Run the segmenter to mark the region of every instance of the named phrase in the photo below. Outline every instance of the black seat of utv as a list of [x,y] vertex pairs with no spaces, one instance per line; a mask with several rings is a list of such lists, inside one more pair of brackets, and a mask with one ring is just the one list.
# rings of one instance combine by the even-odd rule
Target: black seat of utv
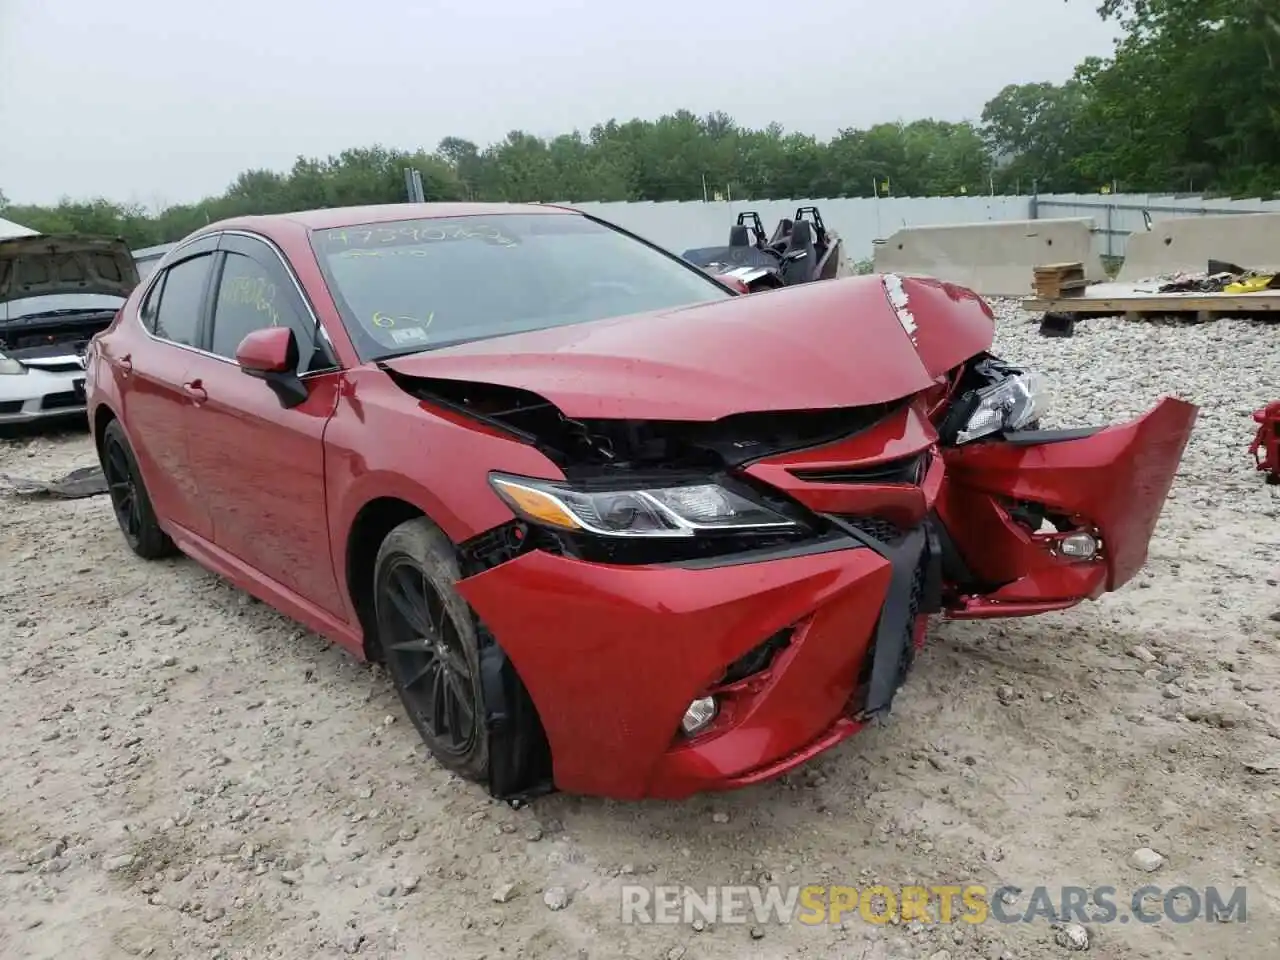
[[778,226],[768,244],[769,247],[776,250],[780,253],[786,249],[786,245],[794,228],[794,221],[784,218],[779,221]]
[[812,225],[805,220],[795,223],[783,257],[796,253],[804,252],[804,256],[796,259],[785,260],[782,269],[785,280],[789,283],[800,282],[810,277],[816,268],[817,253],[813,240]]

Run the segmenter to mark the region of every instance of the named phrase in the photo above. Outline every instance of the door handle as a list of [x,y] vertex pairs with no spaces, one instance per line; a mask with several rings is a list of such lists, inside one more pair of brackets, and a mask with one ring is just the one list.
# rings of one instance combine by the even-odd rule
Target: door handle
[[204,389],[200,378],[183,384],[183,389],[187,396],[191,398],[197,404],[207,400],[207,393]]

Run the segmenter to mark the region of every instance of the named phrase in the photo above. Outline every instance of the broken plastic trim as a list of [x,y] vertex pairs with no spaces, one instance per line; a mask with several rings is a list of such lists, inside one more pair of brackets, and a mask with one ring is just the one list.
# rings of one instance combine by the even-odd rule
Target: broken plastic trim
[[[464,401],[460,402],[432,391],[424,385],[424,379],[407,376],[399,373],[384,363],[380,362],[375,365],[401,389],[412,396],[422,399],[505,432],[522,441],[537,446],[537,439],[534,435],[513,426],[508,422],[497,416],[479,411]],[[458,387],[466,387],[465,383],[457,381]]]
[[1002,435],[1005,441],[1014,445],[1025,446],[1042,445],[1087,438],[1095,435],[1107,428],[1101,427],[1086,427],[1053,430],[1027,429],[1012,431],[1007,431]]
[[777,656],[791,644],[795,631],[795,626],[789,626],[781,629],[731,663],[714,687],[718,689],[733,685],[757,675],[771,667]]
[[484,721],[488,742],[489,764],[489,790],[492,796],[518,806],[555,791],[549,743],[532,699],[504,652],[486,628],[477,623],[480,641],[480,679],[486,710]]
[[[554,791],[549,745],[535,705],[507,656],[486,626],[475,616],[480,658],[480,681],[485,707],[484,725],[488,742],[489,768],[489,790],[492,796],[518,806],[538,796]],[[513,559],[533,547],[528,528],[520,521],[511,521],[464,541],[458,549],[463,578],[473,576]]]
[[924,581],[918,600],[918,613],[931,613],[940,609],[941,589],[941,544],[928,522],[906,533],[900,541],[892,545],[879,540],[838,516],[824,514],[823,517],[890,562],[892,568],[891,579],[877,625],[871,651],[871,673],[864,700],[856,713],[856,719],[866,720],[887,713],[898,690],[904,681],[912,659],[912,642],[915,626],[912,608],[918,574],[923,566]]

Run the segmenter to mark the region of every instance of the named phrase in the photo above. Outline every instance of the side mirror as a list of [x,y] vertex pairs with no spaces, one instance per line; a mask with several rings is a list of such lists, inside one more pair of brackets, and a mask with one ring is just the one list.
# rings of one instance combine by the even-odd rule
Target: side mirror
[[298,357],[297,343],[291,327],[269,327],[249,333],[239,344],[236,351],[236,359],[243,371],[251,375],[280,374],[296,370]]
[[292,329],[288,327],[270,327],[251,332],[240,343],[236,351],[236,361],[245,374],[265,381],[278,398],[282,407],[288,409],[301,405],[308,397],[307,386],[296,373],[298,365],[298,345]]

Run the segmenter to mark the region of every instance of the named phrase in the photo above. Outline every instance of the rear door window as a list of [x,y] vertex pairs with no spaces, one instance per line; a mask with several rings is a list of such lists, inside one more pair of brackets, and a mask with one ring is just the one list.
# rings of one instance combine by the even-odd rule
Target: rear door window
[[170,267],[161,281],[164,285],[155,319],[154,334],[158,337],[184,346],[198,347],[205,291],[213,254],[201,254]]

